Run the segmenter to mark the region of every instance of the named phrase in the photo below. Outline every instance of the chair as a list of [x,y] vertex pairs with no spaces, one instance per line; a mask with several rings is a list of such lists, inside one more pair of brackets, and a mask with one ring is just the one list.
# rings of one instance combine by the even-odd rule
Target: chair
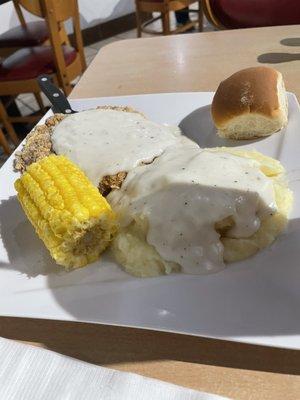
[[3,149],[5,154],[9,155],[11,153],[9,144],[8,143],[4,134],[4,133],[0,127],[0,145],[1,145]]
[[[136,0],[136,8],[137,30],[137,36],[141,38],[142,32],[151,34],[156,35],[164,35],[175,34],[185,32],[193,27],[198,23],[199,31],[202,31],[203,22],[202,17],[202,1],[197,1],[199,6],[198,10],[190,10],[189,12],[198,12],[198,20],[189,22],[186,24],[171,31],[170,24],[170,12],[179,11],[187,7],[196,2],[195,0]],[[147,26],[160,19],[162,20],[162,31],[160,32],[147,28]],[[147,22],[142,22],[141,13],[152,13],[155,12],[159,12],[160,16],[151,19],[146,21]]]
[[269,26],[285,25],[300,24],[300,2],[293,0],[245,0],[241,1],[233,0],[203,0],[203,11],[207,18],[213,25],[219,29],[228,29],[245,28]]
[[[49,31],[45,20],[30,22],[26,22],[20,5],[18,0],[13,0],[14,7],[20,23],[20,25],[5,32],[0,35],[0,57],[6,57],[21,48],[32,46],[36,46],[45,44],[49,44]],[[69,40],[63,25],[60,26],[60,35],[63,44],[69,44]],[[38,9],[39,1],[37,0],[33,0],[31,3],[30,8],[35,10],[34,14],[41,16],[40,12],[36,13]]]
[[[42,111],[43,109],[43,103],[40,94],[40,89],[36,79],[41,74],[45,73],[51,75],[55,83],[61,87],[68,96],[72,88],[71,81],[73,80],[84,71],[86,67],[79,21],[79,16],[77,0],[42,0],[38,3],[31,0],[19,0],[20,4],[31,13],[45,18],[48,27],[51,46],[36,46],[24,48],[17,51],[0,63],[0,96],[16,96],[22,93],[33,93],[35,96]],[[13,117],[8,115],[2,103],[0,101],[0,118],[14,143],[18,145],[18,139],[13,128],[12,123],[23,122],[36,122],[37,116],[23,116]],[[61,45],[60,27],[63,22],[68,19],[72,19],[75,41],[75,48],[68,45]]]

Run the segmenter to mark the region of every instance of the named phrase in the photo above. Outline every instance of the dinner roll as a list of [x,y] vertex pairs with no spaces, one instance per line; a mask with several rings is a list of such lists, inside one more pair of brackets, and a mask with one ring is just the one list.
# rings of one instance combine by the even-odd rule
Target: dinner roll
[[270,135],[286,126],[288,119],[288,106],[285,88],[281,73],[272,68],[262,66],[244,69],[235,73],[225,80],[221,82],[214,96],[212,104],[212,117],[218,130],[218,135],[224,138],[235,139],[249,139],[266,136]]

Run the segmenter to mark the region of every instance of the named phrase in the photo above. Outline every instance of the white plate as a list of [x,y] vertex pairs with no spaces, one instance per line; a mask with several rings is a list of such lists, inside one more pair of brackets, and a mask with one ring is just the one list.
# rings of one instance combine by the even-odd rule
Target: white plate
[[[231,265],[217,274],[201,276],[175,275],[149,279],[136,279],[123,272],[108,255],[98,262],[86,268],[68,273],[61,271],[50,258],[42,243],[36,236],[30,224],[26,219],[16,199],[13,185],[16,175],[12,170],[12,157],[0,170],[0,212],[1,224],[0,263],[0,315],[82,321],[148,328],[257,344],[300,349],[300,149],[300,116],[299,107],[295,95],[289,94],[289,123],[287,129],[268,138],[251,143],[242,144],[246,148],[252,147],[280,160],[288,171],[288,178],[295,195],[295,203],[288,229],[273,245],[248,260]],[[203,146],[223,145],[223,141],[217,141],[207,105],[211,102],[213,93],[176,93],[90,99],[72,101],[73,108],[80,110],[102,104],[121,105],[130,105],[145,113],[150,118],[160,123],[180,124],[183,130],[190,136],[198,137]]]

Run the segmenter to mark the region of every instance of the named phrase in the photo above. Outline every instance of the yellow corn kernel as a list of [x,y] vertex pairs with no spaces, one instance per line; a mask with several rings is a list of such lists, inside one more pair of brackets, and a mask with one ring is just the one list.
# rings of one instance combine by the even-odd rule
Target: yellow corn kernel
[[109,244],[116,230],[116,220],[115,215],[107,201],[79,168],[64,156],[51,155],[29,166],[26,171],[15,183],[15,187],[18,193],[18,198],[26,215],[31,222],[39,236],[46,246],[57,263],[68,268],[78,268],[96,260]]

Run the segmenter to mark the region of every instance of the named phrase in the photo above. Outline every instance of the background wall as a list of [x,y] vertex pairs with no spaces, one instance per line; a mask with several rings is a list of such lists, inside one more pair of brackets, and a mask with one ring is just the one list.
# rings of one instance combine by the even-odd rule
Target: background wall
[[[80,16],[81,16],[81,28],[83,29],[97,25],[103,22],[108,21],[133,12],[135,9],[134,0],[78,0]],[[13,7],[12,2],[10,2],[0,6],[0,34],[13,27],[18,25],[19,23]],[[25,12],[24,11],[25,19],[30,21],[38,19]],[[68,30],[70,33],[70,25],[66,24]]]

